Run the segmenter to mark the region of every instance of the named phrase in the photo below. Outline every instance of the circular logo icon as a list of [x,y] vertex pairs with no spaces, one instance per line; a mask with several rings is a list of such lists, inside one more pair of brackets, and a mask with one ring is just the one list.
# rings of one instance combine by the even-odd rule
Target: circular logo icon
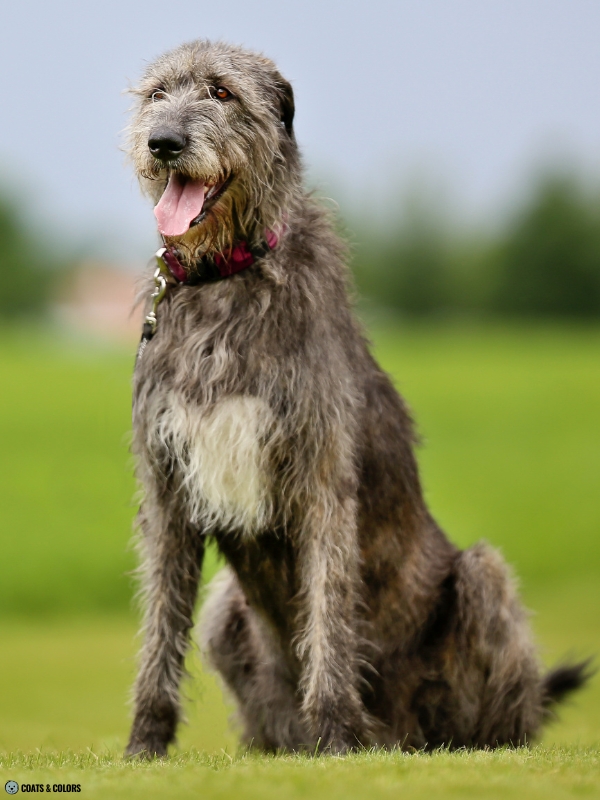
[[10,780],[5,783],[5,791],[11,795],[16,794],[19,790],[19,785],[16,781]]

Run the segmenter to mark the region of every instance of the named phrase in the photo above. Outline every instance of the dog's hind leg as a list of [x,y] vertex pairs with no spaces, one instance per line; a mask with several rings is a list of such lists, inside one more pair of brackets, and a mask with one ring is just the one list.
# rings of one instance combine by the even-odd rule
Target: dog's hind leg
[[166,754],[168,744],[173,741],[180,714],[179,688],[183,672],[183,662],[189,646],[189,632],[193,625],[192,618],[204,552],[203,539],[196,529],[186,524],[175,508],[156,503],[149,509],[147,500],[140,513],[139,521],[142,537],[145,608],[144,639],[138,675],[134,690],[135,702],[134,720],[126,755],[140,755],[148,757]]
[[457,670],[455,688],[460,710],[454,718],[458,720],[471,705],[474,696],[478,697],[477,707],[469,742],[480,747],[493,747],[504,744],[526,744],[536,735],[542,720],[543,685],[536,651],[526,612],[521,604],[511,572],[498,552],[481,542],[461,553],[455,566],[458,620],[457,654],[463,670]]
[[295,694],[295,684],[276,643],[248,604],[236,577],[229,568],[225,568],[213,581],[201,613],[200,632],[201,648],[210,665],[218,671],[236,702],[238,716],[243,728],[243,739],[247,745],[271,751],[303,749],[307,742],[307,736],[301,721],[299,706]]
[[429,748],[448,744],[452,747],[494,747],[505,744],[526,744],[535,735],[542,720],[542,680],[526,612],[521,606],[511,574],[500,555],[487,545],[480,543],[460,553],[443,585],[438,604],[422,637],[420,655],[423,661],[423,676],[412,701],[412,709],[418,719],[424,740]]

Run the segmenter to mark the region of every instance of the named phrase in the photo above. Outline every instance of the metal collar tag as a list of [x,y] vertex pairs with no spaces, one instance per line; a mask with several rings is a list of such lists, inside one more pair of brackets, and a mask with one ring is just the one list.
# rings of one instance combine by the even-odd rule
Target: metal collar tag
[[168,278],[170,274],[164,259],[165,247],[158,249],[155,255],[157,266],[153,276],[154,278],[155,287],[151,295],[152,306],[144,321],[141,340],[138,349],[136,361],[140,359],[148,343],[155,334],[157,326],[157,316],[156,314],[158,306],[164,297],[166,293]]

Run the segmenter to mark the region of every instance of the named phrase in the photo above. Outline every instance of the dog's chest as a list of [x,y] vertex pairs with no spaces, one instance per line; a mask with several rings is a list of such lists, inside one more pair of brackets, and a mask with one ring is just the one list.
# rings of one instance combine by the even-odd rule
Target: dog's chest
[[168,448],[181,470],[191,520],[207,531],[219,529],[251,535],[265,527],[270,517],[270,499],[267,448],[273,425],[273,415],[267,403],[256,397],[238,395],[224,398],[208,409],[185,403],[171,392],[157,421],[156,428],[159,446]]

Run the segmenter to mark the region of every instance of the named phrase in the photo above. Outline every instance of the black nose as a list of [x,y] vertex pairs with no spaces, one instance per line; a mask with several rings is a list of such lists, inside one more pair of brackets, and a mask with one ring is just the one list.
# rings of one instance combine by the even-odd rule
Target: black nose
[[152,132],[148,140],[148,146],[150,151],[155,158],[165,162],[172,160],[178,157],[185,147],[186,143],[185,137],[177,131],[167,127],[159,127]]

